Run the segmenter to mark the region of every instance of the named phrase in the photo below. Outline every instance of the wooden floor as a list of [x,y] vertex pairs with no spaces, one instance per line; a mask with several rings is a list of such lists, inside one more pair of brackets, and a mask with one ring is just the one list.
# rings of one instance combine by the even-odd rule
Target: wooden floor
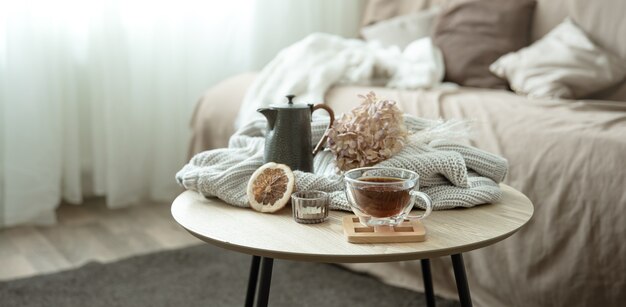
[[103,199],[94,199],[82,205],[61,205],[57,211],[58,225],[44,227],[24,226],[4,229],[0,229],[0,281],[69,269],[91,261],[109,262],[134,255],[143,254],[162,250],[179,248],[202,243],[176,224],[170,214],[170,204],[146,204],[120,209],[106,209]]

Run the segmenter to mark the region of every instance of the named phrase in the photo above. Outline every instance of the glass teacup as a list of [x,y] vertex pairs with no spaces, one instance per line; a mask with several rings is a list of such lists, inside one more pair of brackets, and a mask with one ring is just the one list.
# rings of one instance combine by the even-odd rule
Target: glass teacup
[[[432,202],[429,196],[419,190],[419,175],[412,171],[397,168],[375,167],[367,167],[350,170],[343,175],[346,186],[346,195],[352,210],[357,216],[362,224],[368,226],[396,226],[405,220],[422,219],[428,216],[432,210]],[[426,206],[425,212],[419,216],[411,216],[409,215],[418,197],[422,198]]]

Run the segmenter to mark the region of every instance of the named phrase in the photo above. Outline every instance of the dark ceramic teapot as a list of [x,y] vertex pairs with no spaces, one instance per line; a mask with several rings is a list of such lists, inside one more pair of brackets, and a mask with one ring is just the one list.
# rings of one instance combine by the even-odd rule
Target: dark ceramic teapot
[[326,140],[326,135],[318,142],[314,149],[312,149],[311,138],[311,118],[312,114],[315,110],[322,109],[326,110],[330,116],[329,128],[334,123],[334,113],[331,108],[324,104],[302,104],[293,102],[294,95],[287,95],[288,103],[271,105],[269,108],[263,108],[256,110],[265,116],[268,122],[268,129],[265,140],[264,163],[271,162],[286,164],[293,170],[299,170],[309,172],[313,172],[313,157],[322,147]]

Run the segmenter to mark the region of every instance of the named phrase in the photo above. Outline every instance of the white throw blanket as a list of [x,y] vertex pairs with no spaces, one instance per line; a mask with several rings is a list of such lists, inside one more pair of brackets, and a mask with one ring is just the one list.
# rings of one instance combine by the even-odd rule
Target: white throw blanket
[[[498,185],[505,177],[508,169],[507,160],[473,147],[450,142],[447,137],[454,133],[449,131],[447,124],[418,118],[411,116],[405,116],[405,123],[410,131],[415,132],[409,139],[408,143],[399,153],[376,165],[381,166],[402,168],[416,171],[420,176],[419,182],[420,188],[432,198],[434,210],[473,206],[486,203],[497,202],[503,195]],[[229,148],[210,150],[198,154],[176,174],[177,182],[187,189],[198,191],[206,196],[217,197],[232,205],[243,207],[249,207],[246,191],[247,184],[253,172],[263,164],[264,135],[266,130],[266,122],[264,118],[250,122],[229,139]],[[317,154],[314,160],[314,173],[295,171],[296,190],[321,190],[330,193],[331,209],[350,210],[344,190],[343,178],[335,172],[335,159],[330,151],[326,150]],[[327,119],[317,119],[312,124],[312,141],[313,145],[322,135],[328,123]],[[420,202],[417,207],[425,207]]]
[[265,66],[246,93],[236,124],[238,128],[260,116],[256,109],[285,101],[284,95],[292,94],[297,96],[296,102],[317,103],[323,102],[326,91],[335,84],[384,85],[391,88],[412,89],[434,87],[442,83],[444,72],[442,52],[432,44],[430,38],[422,38],[412,43],[402,51],[397,47],[385,48],[376,43],[369,43],[356,39],[347,39],[333,35],[316,33],[282,50],[269,64]]

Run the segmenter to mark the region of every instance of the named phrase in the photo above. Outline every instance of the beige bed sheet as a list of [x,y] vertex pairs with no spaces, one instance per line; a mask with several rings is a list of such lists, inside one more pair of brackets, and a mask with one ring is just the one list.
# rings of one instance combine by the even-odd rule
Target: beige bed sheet
[[[475,131],[472,142],[475,146],[509,158],[510,171],[506,182],[528,196],[535,205],[535,216],[525,227],[508,239],[492,246],[465,254],[465,262],[472,296],[476,306],[621,306],[626,300],[626,246],[623,241],[626,230],[626,102],[582,101],[547,101],[530,100],[505,91],[463,88],[440,90],[403,91],[381,88],[342,86],[330,90],[325,101],[341,114],[360,102],[355,95],[373,89],[378,94],[397,101],[405,112],[429,118],[464,118],[474,121]],[[225,146],[234,128],[232,124],[245,89],[255,79],[252,73],[227,80],[209,91],[201,100],[193,119],[194,139],[191,146],[192,152]],[[347,265],[353,269],[375,275],[387,283],[416,290],[422,289],[419,261],[395,263]],[[436,294],[447,297],[457,297],[449,258],[431,260]]]

